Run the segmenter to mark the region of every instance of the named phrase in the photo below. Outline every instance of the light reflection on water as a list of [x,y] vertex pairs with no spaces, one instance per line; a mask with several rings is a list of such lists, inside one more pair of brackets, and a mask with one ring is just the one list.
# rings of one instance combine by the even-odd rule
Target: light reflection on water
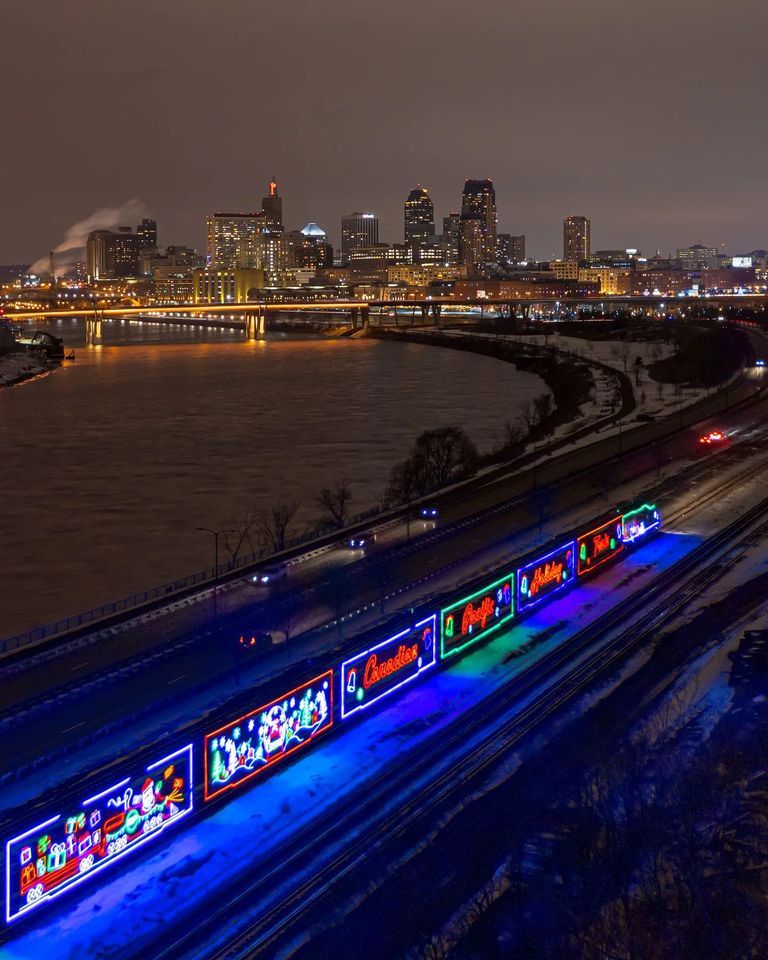
[[230,526],[243,512],[294,497],[301,501],[300,527],[319,516],[313,500],[320,487],[346,476],[353,486],[352,512],[360,512],[375,503],[393,464],[404,457],[419,431],[445,424],[461,424],[482,450],[492,447],[521,399],[541,391],[540,379],[488,358],[412,344],[281,336],[245,343],[241,332],[114,323],[105,324],[103,346],[85,349],[81,322],[68,319],[49,328],[75,347],[77,361],[22,389],[0,390],[0,441],[5,509],[0,512],[0,541],[6,558],[0,588],[0,635],[4,636],[150,587],[212,564],[210,539],[195,528]]

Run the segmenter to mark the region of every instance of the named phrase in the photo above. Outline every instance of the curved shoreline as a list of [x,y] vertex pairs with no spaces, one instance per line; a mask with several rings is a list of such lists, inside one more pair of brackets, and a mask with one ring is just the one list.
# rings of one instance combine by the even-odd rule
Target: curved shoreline
[[[536,441],[551,434],[556,427],[577,421],[581,415],[580,407],[589,398],[572,396],[570,390],[565,391],[560,380],[555,378],[555,372],[564,366],[589,371],[592,378],[592,390],[595,384],[592,368],[597,368],[615,378],[620,387],[622,401],[620,410],[608,417],[599,419],[602,424],[623,418],[633,411],[636,404],[631,382],[627,374],[594,360],[578,360],[553,346],[543,347],[476,335],[456,336],[447,331],[436,330],[400,331],[371,328],[367,334],[373,338],[435,345],[491,357],[513,365],[522,372],[533,373],[542,379],[553,395],[555,406],[549,417],[541,423],[534,425],[522,441],[523,445],[529,441]],[[584,431],[591,432],[595,425],[591,424],[581,429],[579,435]],[[504,461],[510,459],[502,454],[495,460]]]

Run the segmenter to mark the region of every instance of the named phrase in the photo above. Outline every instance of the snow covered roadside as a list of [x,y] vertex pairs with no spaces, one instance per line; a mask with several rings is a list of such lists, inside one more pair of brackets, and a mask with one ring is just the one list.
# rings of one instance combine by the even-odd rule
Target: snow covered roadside
[[39,358],[26,352],[20,352],[0,356],[0,388],[7,387],[44,374],[50,371],[51,367]]

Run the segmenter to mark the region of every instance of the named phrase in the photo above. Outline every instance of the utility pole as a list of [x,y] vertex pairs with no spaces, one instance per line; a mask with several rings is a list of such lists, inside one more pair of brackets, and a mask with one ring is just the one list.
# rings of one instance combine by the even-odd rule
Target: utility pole
[[218,551],[219,536],[223,534],[236,533],[231,529],[215,529],[203,527],[196,527],[198,531],[209,533],[214,536],[214,583],[213,594],[214,620],[217,619],[218,612],[217,609],[217,592],[219,572],[219,549]]

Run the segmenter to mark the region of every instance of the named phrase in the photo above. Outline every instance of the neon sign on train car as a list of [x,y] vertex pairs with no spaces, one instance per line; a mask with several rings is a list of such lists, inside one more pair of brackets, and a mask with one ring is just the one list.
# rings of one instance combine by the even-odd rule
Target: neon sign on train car
[[128,852],[156,837],[193,810],[192,745],[188,746],[148,766],[144,772],[133,775],[81,803],[78,807],[52,817],[6,842],[6,919],[9,923],[92,877]]
[[446,657],[457,653],[466,647],[483,639],[514,616],[513,583],[513,574],[491,583],[491,584],[441,611],[441,656]]
[[624,549],[622,517],[619,515],[604,524],[580,536],[577,541],[577,574],[582,576],[596,569],[614,557]]
[[341,717],[345,718],[363,709],[415,679],[423,672],[436,664],[436,628],[437,614],[421,621],[343,663],[340,672],[341,696]]
[[622,540],[626,543],[632,543],[646,535],[653,530],[659,528],[661,524],[661,514],[656,505],[643,504],[643,505],[623,515],[622,520]]
[[325,673],[205,736],[204,749],[205,759],[204,795],[206,801],[243,784],[289,755],[313,743],[320,734],[331,727],[333,722],[333,670]]
[[519,612],[528,609],[548,598],[554,593],[568,587],[575,582],[575,541],[569,541],[519,569],[517,573],[517,607]]

